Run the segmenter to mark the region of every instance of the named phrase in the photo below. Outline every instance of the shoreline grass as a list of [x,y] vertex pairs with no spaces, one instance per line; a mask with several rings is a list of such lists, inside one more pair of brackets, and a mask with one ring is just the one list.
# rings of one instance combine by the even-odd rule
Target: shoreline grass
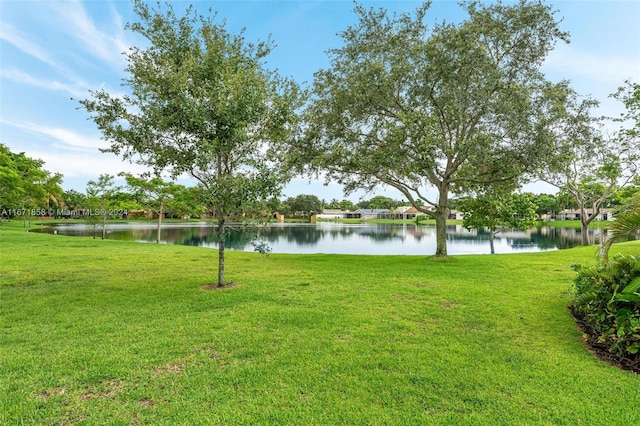
[[[572,263],[594,263],[595,247],[510,255],[472,255],[439,259],[427,256],[269,255],[228,251],[227,274],[238,285],[224,290],[204,291],[200,287],[215,280],[217,252],[207,248],[146,244],[32,233],[5,223],[0,231],[0,424],[400,424],[404,425],[633,424],[640,422],[640,376],[607,365],[587,352],[568,309]],[[613,252],[640,253],[639,241],[615,245]]]

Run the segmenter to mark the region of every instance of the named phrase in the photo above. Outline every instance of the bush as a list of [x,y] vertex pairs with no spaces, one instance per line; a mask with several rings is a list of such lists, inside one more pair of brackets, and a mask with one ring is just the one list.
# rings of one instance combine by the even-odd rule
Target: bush
[[589,267],[573,265],[578,274],[574,282],[574,295],[571,308],[577,318],[585,322],[592,333],[596,343],[602,345],[617,358],[626,358],[635,364],[640,362],[640,260],[633,256],[624,256],[618,255],[608,264]]

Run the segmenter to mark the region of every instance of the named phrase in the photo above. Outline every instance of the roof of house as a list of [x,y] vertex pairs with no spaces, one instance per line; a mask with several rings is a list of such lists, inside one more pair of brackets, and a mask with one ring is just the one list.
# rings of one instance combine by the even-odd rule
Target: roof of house
[[354,213],[369,214],[379,214],[388,213],[389,211],[389,209],[359,209],[354,212]]

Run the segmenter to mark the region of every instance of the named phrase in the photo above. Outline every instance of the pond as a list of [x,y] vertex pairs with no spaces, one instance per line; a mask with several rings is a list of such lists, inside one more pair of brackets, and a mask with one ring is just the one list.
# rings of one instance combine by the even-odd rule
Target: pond
[[[346,224],[322,222],[314,224],[274,223],[259,233],[274,253],[315,253],[383,255],[430,255],[436,252],[436,230],[432,225]],[[533,252],[569,248],[581,245],[581,230],[573,228],[537,227],[526,231],[506,230],[499,233],[495,240],[495,253]],[[163,243],[217,248],[217,239],[212,226],[204,222],[200,223],[163,223],[161,238]],[[448,253],[453,255],[462,254],[490,254],[489,233],[482,230],[467,230],[459,225],[447,225]],[[125,223],[107,225],[107,239],[143,242],[156,242],[156,223]],[[93,236],[93,229],[83,223],[71,223],[42,228],[40,232],[56,233],[64,235]],[[226,249],[253,251],[252,236],[234,230],[227,238]],[[590,242],[599,235],[599,230],[590,230]]]

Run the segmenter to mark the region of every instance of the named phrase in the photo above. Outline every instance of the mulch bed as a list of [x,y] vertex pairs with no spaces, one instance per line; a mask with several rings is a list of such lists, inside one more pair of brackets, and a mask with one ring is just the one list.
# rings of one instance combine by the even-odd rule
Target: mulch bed
[[603,361],[618,368],[640,374],[640,353],[634,355],[630,357],[621,357],[609,352],[604,344],[598,343],[598,337],[591,324],[584,320],[584,319],[580,313],[575,311],[572,307],[568,307],[576,321],[577,326],[582,333],[584,338],[583,342],[586,348],[593,354]]

